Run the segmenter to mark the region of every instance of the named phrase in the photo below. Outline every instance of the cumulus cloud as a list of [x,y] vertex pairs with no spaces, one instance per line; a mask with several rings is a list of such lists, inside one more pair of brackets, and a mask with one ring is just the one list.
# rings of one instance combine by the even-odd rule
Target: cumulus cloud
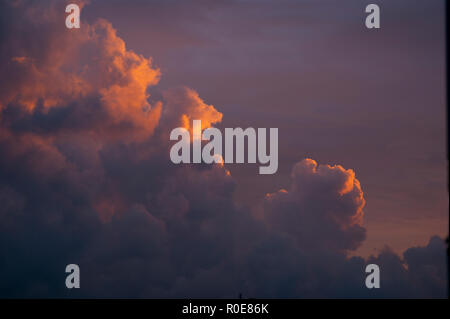
[[[123,40],[117,36],[116,32],[109,22],[100,19],[93,25],[85,24],[75,33],[58,25],[61,15],[61,5],[48,6],[38,6],[25,2],[21,5],[9,7],[12,19],[23,15],[28,18],[25,23],[17,27],[17,23],[8,24],[3,32],[7,35],[3,42],[10,44],[1,50],[1,56],[5,61],[2,65],[2,74],[12,74],[13,78],[6,81],[0,94],[1,98],[0,108],[16,126],[39,126],[40,116],[54,118],[52,130],[65,131],[66,129],[88,131],[92,134],[124,140],[133,140],[145,138],[152,134],[159,120],[162,102],[156,101],[154,105],[149,105],[147,89],[160,81],[160,70],[153,66],[152,60],[127,49]],[[30,30],[35,30],[36,36],[30,36]],[[90,125],[85,125],[88,120]]]
[[351,169],[347,170],[340,166],[318,165],[313,159],[305,159],[294,166],[291,173],[292,183],[289,190],[282,189],[275,193],[266,195],[264,206],[264,216],[269,226],[287,233],[294,238],[303,249],[323,250],[322,249],[341,251],[356,249],[365,238],[365,229],[361,226],[363,217],[363,209],[365,202],[359,181],[355,178],[355,174]]
[[[0,50],[0,71],[11,76],[0,80],[0,239],[0,295],[4,297],[236,297],[240,291],[247,297],[328,297],[415,296],[411,291],[420,291],[422,296],[445,297],[444,245],[442,239],[434,237],[428,246],[408,249],[403,257],[387,251],[367,261],[360,257],[349,257],[348,252],[357,248],[365,238],[365,229],[362,225],[364,202],[362,188],[353,171],[340,166],[319,165],[312,159],[301,160],[293,167],[290,187],[262,198],[259,215],[233,202],[236,182],[223,164],[174,166],[169,159],[169,132],[178,125],[190,128],[192,119],[202,119],[203,129],[220,122],[223,114],[202,99],[194,90],[184,87],[162,91],[157,99],[149,95],[149,87],[157,88],[161,73],[152,60],[129,50],[108,21],[100,20],[91,26],[84,21],[79,33],[60,28],[65,14],[61,2],[14,2],[0,3],[2,46]],[[383,274],[382,285],[386,288],[371,294],[364,286],[364,264],[373,261],[381,265]],[[79,263],[83,276],[82,289],[74,291],[65,290],[63,270],[68,263]]]
[[201,120],[202,124],[202,129],[209,128],[213,124],[220,122],[222,119],[222,114],[214,108],[214,106],[206,104],[199,96],[198,93],[193,90],[186,87],[172,89],[164,92],[164,98],[166,103],[164,116],[168,119],[166,124],[170,127],[183,127],[187,129],[192,129],[192,120]]

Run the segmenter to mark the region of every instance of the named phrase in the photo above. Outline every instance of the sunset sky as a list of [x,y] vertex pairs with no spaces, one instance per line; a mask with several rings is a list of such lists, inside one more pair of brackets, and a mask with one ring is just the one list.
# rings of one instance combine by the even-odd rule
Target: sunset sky
[[[445,2],[420,0],[376,1],[381,10],[381,29],[366,29],[364,0],[283,1],[134,0],[46,1],[4,0],[0,6],[0,297],[236,297],[240,292],[246,297],[447,297],[447,278],[444,241],[448,234],[448,191],[447,187]],[[176,165],[169,160],[170,132],[187,120],[201,119],[204,127],[231,128],[279,128],[279,166],[276,175],[260,175],[256,164]],[[83,288],[73,292],[64,288],[64,266],[72,262],[81,265]],[[364,288],[364,266],[370,262],[380,265],[384,286],[376,292]],[[66,29],[65,5],[75,2],[81,6],[81,29]]]

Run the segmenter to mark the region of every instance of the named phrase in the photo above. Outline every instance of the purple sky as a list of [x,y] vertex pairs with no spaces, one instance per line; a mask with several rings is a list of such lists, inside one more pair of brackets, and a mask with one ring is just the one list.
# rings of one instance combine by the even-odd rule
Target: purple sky
[[378,1],[381,11],[381,29],[369,30],[364,27],[365,3],[361,1],[345,1],[338,4],[334,1],[219,1],[215,2],[137,1],[132,2],[112,1],[96,1],[87,7],[84,13],[87,19],[105,18],[111,22],[130,49],[153,58],[154,62],[162,71],[161,87],[186,85],[198,91],[206,102],[213,105],[224,114],[221,127],[278,127],[280,137],[279,172],[274,176],[258,176],[256,167],[232,165],[228,167],[239,183],[235,198],[244,203],[256,203],[264,193],[274,191],[289,184],[291,165],[307,156],[321,163],[338,164],[354,169],[361,183],[366,202],[364,223],[368,230],[368,238],[359,251],[367,255],[387,244],[399,252],[412,245],[425,244],[431,234],[447,235],[448,229],[448,208],[445,118],[445,19],[444,1]]

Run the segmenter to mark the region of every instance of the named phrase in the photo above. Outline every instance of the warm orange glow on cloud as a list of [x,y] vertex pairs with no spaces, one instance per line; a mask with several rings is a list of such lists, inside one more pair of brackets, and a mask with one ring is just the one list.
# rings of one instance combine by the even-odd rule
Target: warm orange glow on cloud
[[159,102],[153,109],[148,102],[149,95],[146,92],[147,88],[158,83],[161,75],[160,70],[152,67],[152,61],[131,51],[127,51],[123,40],[116,36],[116,32],[108,22],[101,20],[93,28],[99,28],[104,34],[104,38],[100,40],[105,57],[111,62],[105,68],[105,76],[116,78],[116,82],[106,87],[100,88],[101,99],[112,118],[113,122],[117,123],[124,122],[131,122],[140,133],[137,137],[147,137],[152,133],[158,122],[161,114],[161,105]]
[[[44,109],[66,105],[72,101],[77,101],[82,98],[98,94],[107,117],[103,119],[101,127],[89,128],[102,135],[126,140],[135,139],[142,139],[151,135],[158,123],[161,114],[162,102],[156,102],[153,106],[148,103],[147,87],[158,84],[161,75],[160,70],[152,66],[152,60],[127,49],[123,40],[117,36],[115,29],[106,20],[100,20],[92,26],[85,24],[79,32],[73,33],[56,33],[51,40],[53,44],[48,53],[49,58],[44,60],[32,56],[18,55],[11,59],[16,72],[21,76],[20,81],[13,83],[14,87],[9,90],[0,103],[0,110],[10,103],[14,103],[28,113],[33,113],[40,103]],[[91,54],[87,55],[84,50],[90,50]]]
[[201,99],[196,91],[186,87],[174,89],[165,93],[165,98],[168,104],[167,109],[167,114],[171,117],[175,118],[175,122],[173,127],[183,127],[189,130],[192,130],[192,126],[193,120],[201,120],[201,129],[203,130],[210,127],[214,124],[220,122],[222,119],[222,113],[216,110],[213,105],[208,105]]
[[[291,175],[292,183],[289,189],[281,189],[274,193],[266,194],[263,209],[264,218],[270,227],[285,229],[303,245],[307,243],[319,249],[332,246],[341,251],[350,251],[356,249],[361,244],[365,237],[365,229],[361,226],[364,214],[363,209],[365,202],[359,181],[355,177],[354,170],[346,169],[339,165],[319,165],[313,159],[304,159],[294,165]],[[317,240],[314,244],[312,238],[315,233],[321,233],[328,232],[331,240]]]
[[[40,7],[30,6],[24,8],[24,13],[32,23],[47,23],[55,31],[47,35],[47,44],[37,51],[23,44],[15,51],[8,64],[15,76],[0,92],[0,118],[5,108],[14,108],[22,117],[32,119],[34,115],[45,116],[51,113],[60,116],[54,110],[65,109],[71,112],[61,119],[68,121],[69,125],[57,124],[57,128],[43,135],[34,131],[15,133],[6,127],[2,128],[0,138],[7,146],[12,158],[19,158],[30,152],[42,153],[39,159],[27,165],[27,169],[44,178],[52,178],[63,172],[69,172],[67,177],[78,181],[85,174],[90,174],[96,178],[102,178],[103,170],[98,154],[105,144],[115,141],[127,143],[143,143],[151,139],[157,127],[162,137],[175,127],[182,126],[192,130],[192,120],[202,120],[202,130],[222,120],[222,114],[211,105],[205,103],[194,90],[184,87],[162,92],[163,100],[149,101],[148,88],[159,83],[161,76],[161,70],[154,66],[152,59],[135,53],[127,48],[124,41],[108,21],[101,19],[91,25],[84,21],[82,27],[76,33],[55,26],[61,14],[53,8],[44,10]],[[92,194],[93,206],[103,221],[110,220],[111,216],[126,209],[131,205],[126,198],[108,194],[98,189]],[[78,171],[56,145],[74,144],[85,149],[93,161],[89,172]],[[135,157],[141,160],[152,155],[152,150],[143,148]],[[230,173],[223,168],[223,163],[218,163],[225,175]]]

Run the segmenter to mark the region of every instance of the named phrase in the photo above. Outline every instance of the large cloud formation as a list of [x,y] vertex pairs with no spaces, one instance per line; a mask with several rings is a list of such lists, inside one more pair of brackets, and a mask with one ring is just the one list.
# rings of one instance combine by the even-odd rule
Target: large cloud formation
[[[237,206],[232,199],[236,183],[224,165],[174,166],[169,159],[169,131],[177,126],[189,127],[192,119],[201,119],[205,128],[220,122],[222,115],[215,107],[204,102],[193,89],[177,88],[159,93],[157,99],[149,95],[149,88],[158,84],[162,72],[150,60],[128,49],[109,22],[101,20],[75,31],[64,28],[64,2],[9,1],[1,3],[0,97],[0,296],[5,297],[235,297],[240,293],[247,297],[446,297],[445,244],[441,238],[433,237],[427,247],[410,248],[400,257],[388,249],[368,260],[348,256],[365,238],[365,229],[362,225],[364,201],[363,192],[354,172],[339,166],[319,165],[312,159],[302,160],[293,167],[291,188],[262,196],[261,205],[253,210]],[[364,287],[365,265],[372,262],[380,265],[382,273],[382,289],[369,290]],[[65,289],[65,264],[79,263],[82,275],[82,289],[72,290]]]
[[[280,231],[288,233],[296,239],[297,243],[305,249],[343,251],[356,249],[365,237],[365,230],[362,226],[364,199],[360,184],[352,170],[346,170],[341,166],[318,165],[313,159],[305,159],[295,165],[292,171],[292,185],[289,191],[283,189],[274,194],[266,194],[265,216],[271,226]],[[321,237],[323,233],[327,233],[327,237]]]

